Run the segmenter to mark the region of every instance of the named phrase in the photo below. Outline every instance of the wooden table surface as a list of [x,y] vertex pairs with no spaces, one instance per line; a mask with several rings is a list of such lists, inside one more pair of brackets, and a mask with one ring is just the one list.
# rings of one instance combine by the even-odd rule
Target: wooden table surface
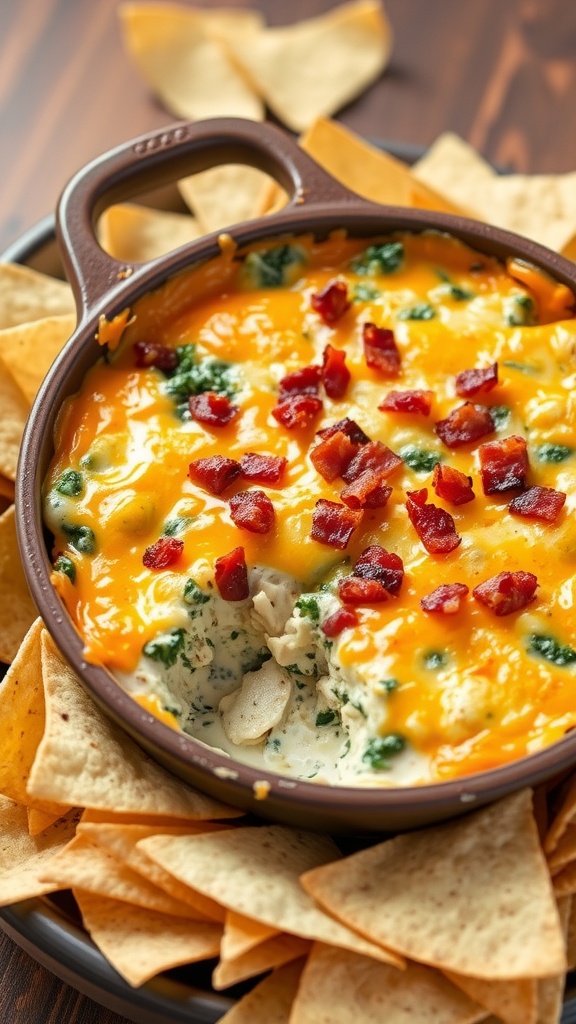
[[[394,35],[392,62],[380,81],[338,115],[344,124],[368,137],[426,146],[443,130],[454,130],[496,164],[527,172],[558,172],[576,170],[576,4],[557,0],[385,0]],[[0,252],[44,216],[52,212],[65,181],[87,160],[129,138],[170,123],[172,119],[148,91],[123,50],[114,0],[0,0]],[[122,1024],[127,1019],[97,1005],[57,980],[0,932],[0,1019],[11,1024]],[[328,10],[336,4],[328,0],[258,0],[270,24],[281,24]]]

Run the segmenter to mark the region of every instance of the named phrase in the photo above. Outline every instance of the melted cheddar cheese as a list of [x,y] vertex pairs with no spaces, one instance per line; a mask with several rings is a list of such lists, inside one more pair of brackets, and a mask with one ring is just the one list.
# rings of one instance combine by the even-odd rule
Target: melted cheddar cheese
[[[258,246],[248,257],[227,246],[220,258],[180,276],[136,304],[118,347],[89,370],[80,393],[66,402],[58,420],[54,459],[45,483],[45,519],[54,536],[55,583],[85,642],[86,658],[107,666],[136,698],[169,723],[256,765],[320,781],[364,785],[413,784],[474,773],[523,756],[556,741],[576,725],[576,327],[571,293],[517,260],[505,266],[444,235],[429,233],[392,239],[400,258],[393,267],[380,267],[363,259],[368,242],[335,235],[326,241],[282,240],[292,255],[281,283],[257,276],[273,245]],[[402,457],[404,465],[388,480],[394,491],[383,509],[367,509],[344,551],[311,537],[313,508],[320,498],[339,503],[342,479],[328,483],[309,459],[317,431],[347,416]],[[240,479],[219,497],[192,482],[187,469],[193,460],[219,455],[238,460],[248,451],[286,457],[286,474],[276,486],[258,485],[274,504],[275,526],[264,535],[237,528],[230,515],[229,496],[253,486]],[[527,482],[565,492],[565,507],[554,523],[511,515],[508,494],[484,495],[477,452],[483,441],[525,436],[530,460]],[[357,607],[358,623],[328,641],[321,625],[339,606],[337,580],[350,572],[360,553],[374,543],[402,557],[405,574],[399,593],[382,603]],[[326,344],[345,351],[351,378],[343,398],[322,397],[322,413],[305,428],[286,429],[273,416],[280,379],[297,369],[321,363]],[[226,426],[210,428],[192,418],[170,372],[135,365],[134,342],[149,341],[193,355],[197,389],[227,390],[240,413]],[[434,426],[462,403],[453,386],[458,372],[498,363],[498,385],[471,400],[492,409],[496,431],[480,441],[448,449]],[[425,487],[431,502],[451,513],[462,542],[447,555],[430,555],[406,515],[406,492]],[[539,580],[535,598],[525,609],[500,617],[472,597],[473,587],[504,570],[530,572]],[[392,329],[402,359],[399,376],[391,380],[365,364],[361,326],[367,322]],[[223,601],[214,582],[214,560],[242,545],[249,569],[250,597],[240,602]],[[473,478],[474,500],[456,507],[439,498],[431,487],[432,468],[438,460]],[[347,283],[350,308],[331,326],[312,309],[311,297],[336,278]],[[391,389],[433,391],[431,415],[379,411],[377,407]],[[419,602],[440,584],[465,583],[470,591],[456,614],[426,614]],[[184,546],[177,564],[161,570],[145,567],[142,553],[164,535],[178,536]]]

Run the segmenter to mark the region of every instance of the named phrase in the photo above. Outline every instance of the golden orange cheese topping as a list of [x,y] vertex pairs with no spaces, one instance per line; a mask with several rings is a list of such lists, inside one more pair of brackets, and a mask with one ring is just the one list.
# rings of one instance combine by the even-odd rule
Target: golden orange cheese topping
[[[246,254],[225,246],[220,258],[180,276],[130,309],[120,343],[89,371],[79,394],[66,402],[57,425],[56,454],[45,484],[45,518],[54,535],[54,581],[85,642],[86,657],[107,666],[139,701],[167,722],[256,765],[318,781],[365,785],[415,784],[474,773],[516,759],[556,741],[576,725],[576,325],[573,294],[526,264],[511,260],[507,267],[441,234],[406,235],[367,243],[337,234],[322,243],[308,237],[263,244]],[[271,456],[279,479],[255,480],[246,471],[248,454]],[[226,589],[243,571],[245,591]],[[219,493],[223,466],[230,475]]]

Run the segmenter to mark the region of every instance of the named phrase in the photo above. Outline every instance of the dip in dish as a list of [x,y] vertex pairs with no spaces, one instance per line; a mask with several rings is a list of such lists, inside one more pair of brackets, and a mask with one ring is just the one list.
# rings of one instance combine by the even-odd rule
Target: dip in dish
[[291,777],[347,786],[420,785],[484,771],[546,747],[575,726],[576,620],[576,545],[574,530],[576,437],[574,296],[519,259],[505,265],[443,234],[395,235],[369,243],[336,234],[323,243],[303,236],[238,250],[223,238],[221,257],[194,269],[173,287],[189,289],[190,307],[171,316],[171,285],[140,299],[121,321],[103,325],[104,355],[60,413],[44,498],[45,520],[54,537],[54,582],[84,641],[87,660],[106,666],[133,697],[163,720],[240,761]]

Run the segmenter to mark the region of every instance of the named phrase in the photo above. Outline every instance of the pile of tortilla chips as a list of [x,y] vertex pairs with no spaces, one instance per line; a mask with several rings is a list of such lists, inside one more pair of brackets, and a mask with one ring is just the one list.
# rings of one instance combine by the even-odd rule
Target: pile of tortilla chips
[[[331,838],[276,825],[246,825],[238,812],[196,792],[160,768],[94,706],[37,617],[19,560],[14,523],[14,484],[19,444],[26,416],[43,375],[74,327],[73,301],[68,284],[22,267],[0,265],[0,660],[11,663],[0,689],[0,906],[71,889],[91,939],[131,986],[138,986],[169,968],[206,961],[216,991],[250,980],[249,990],[222,1019],[228,1024],[415,1024],[471,1024],[482,1021],[509,1024],[556,1024],[560,1018],[566,971],[576,966],[576,776],[549,793],[523,791],[457,821],[370,844],[345,857]],[[373,201],[479,215],[484,188],[474,177],[468,146],[445,136],[413,170],[326,118],[318,118],[301,139],[302,147],[344,184]],[[163,212],[142,206],[113,206],[100,221],[101,239],[110,253],[126,263],[146,261],[205,232],[274,209],[286,199],[275,183],[238,169],[232,202],[224,178],[220,187],[201,181],[179,183],[190,213]],[[565,233],[555,237],[559,249],[568,246],[575,227],[562,177],[556,187]],[[523,208],[522,233],[538,236],[543,226],[538,215],[530,222],[531,202],[517,202],[508,211],[514,227]],[[488,167],[485,187],[493,197],[498,180]],[[509,191],[520,196],[521,179]]]

